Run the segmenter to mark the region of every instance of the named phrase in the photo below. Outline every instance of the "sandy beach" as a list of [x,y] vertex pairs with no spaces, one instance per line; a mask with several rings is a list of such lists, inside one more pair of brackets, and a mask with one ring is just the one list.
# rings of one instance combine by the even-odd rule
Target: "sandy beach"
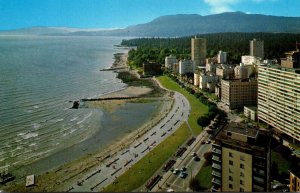
[[[113,100],[91,101],[87,102],[88,108],[101,108],[111,113],[121,106],[128,102],[141,103],[156,100],[163,101],[161,107],[157,111],[156,116],[152,118],[152,120],[146,123],[138,129],[119,139],[117,139],[105,148],[99,150],[66,164],[40,175],[36,176],[36,185],[28,188],[25,187],[25,179],[22,183],[11,182],[5,190],[8,191],[18,192],[47,191],[66,191],[70,186],[72,184],[76,183],[86,172],[91,171],[98,165],[104,162],[118,152],[127,147],[157,124],[166,116],[172,107],[173,103],[172,93],[160,90],[161,89],[158,84],[153,83],[153,89],[146,86],[129,86],[122,90],[115,92],[102,95],[100,98],[129,97],[139,97],[135,99]],[[127,54],[120,54],[119,57],[113,65],[113,67],[126,66]],[[116,70],[116,72],[120,72],[128,71],[126,68]],[[158,89],[159,91],[159,97],[154,97]],[[148,79],[151,83],[156,81]]]

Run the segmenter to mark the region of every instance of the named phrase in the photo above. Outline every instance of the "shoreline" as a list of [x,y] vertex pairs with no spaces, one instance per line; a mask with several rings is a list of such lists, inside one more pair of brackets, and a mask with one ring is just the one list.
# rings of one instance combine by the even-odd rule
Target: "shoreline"
[[[159,111],[155,113],[155,116],[150,120],[146,122],[140,127],[133,131],[123,136],[116,139],[107,145],[103,148],[72,161],[64,164],[49,171],[44,172],[40,175],[36,175],[37,181],[37,186],[26,188],[24,183],[16,184],[13,182],[8,184],[3,188],[9,191],[66,191],[70,184],[74,184],[79,179],[87,172],[90,171],[100,163],[105,163],[106,160],[115,155],[120,151],[125,148],[129,146],[137,140],[141,136],[147,132],[155,125],[159,123],[168,113],[172,107],[174,100],[173,100],[170,92],[164,91],[163,97],[161,97],[167,101],[161,103]],[[157,98],[153,97],[153,89],[145,91],[145,86],[135,87],[129,85],[119,90],[106,93],[97,98],[117,95],[123,92],[123,93],[135,95],[137,90],[138,92],[140,87],[141,89],[138,95],[142,97],[149,96],[155,100],[160,100],[161,98]],[[123,66],[126,65],[127,54],[121,53],[118,56],[123,59],[118,60],[119,64]],[[129,73],[134,76],[128,69],[119,69],[114,72],[119,74],[123,72]],[[129,100],[125,100],[122,102],[134,102]],[[115,62],[114,62],[113,66],[117,66]],[[130,92],[127,90],[131,88]],[[106,101],[110,103],[113,101]],[[144,80],[138,80],[141,81],[146,81]]]

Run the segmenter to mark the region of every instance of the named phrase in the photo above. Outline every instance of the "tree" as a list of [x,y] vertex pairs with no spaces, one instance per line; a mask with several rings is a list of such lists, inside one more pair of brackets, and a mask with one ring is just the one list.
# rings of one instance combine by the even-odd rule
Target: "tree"
[[198,125],[200,125],[202,127],[208,126],[210,122],[210,120],[208,116],[207,115],[206,113],[204,116],[199,117],[197,121]]
[[189,186],[191,190],[192,189],[194,191],[200,191],[201,189],[200,183],[198,179],[194,177],[194,178],[191,179],[190,182]]
[[204,155],[204,157],[207,163],[209,163],[211,166],[212,162],[212,152],[206,152]]

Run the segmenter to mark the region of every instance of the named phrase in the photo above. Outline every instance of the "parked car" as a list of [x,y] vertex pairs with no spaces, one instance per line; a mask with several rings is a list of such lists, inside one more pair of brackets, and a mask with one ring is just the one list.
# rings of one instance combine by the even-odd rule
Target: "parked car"
[[187,178],[186,177],[188,174],[184,171],[182,171],[179,176],[179,177],[185,179],[183,178]]
[[179,173],[179,169],[174,169],[172,173],[176,175],[177,174]]
[[187,170],[187,168],[186,167],[182,167],[181,171],[183,172]]

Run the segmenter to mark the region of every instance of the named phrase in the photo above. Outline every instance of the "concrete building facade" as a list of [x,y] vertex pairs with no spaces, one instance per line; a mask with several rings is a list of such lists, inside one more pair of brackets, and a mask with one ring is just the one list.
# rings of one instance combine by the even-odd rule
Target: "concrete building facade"
[[199,84],[199,88],[202,89],[209,89],[210,92],[215,92],[215,85],[216,85],[218,81],[218,77],[210,73],[203,73],[201,74],[200,75]]
[[290,192],[300,192],[300,172],[298,171],[290,171]]
[[264,59],[264,41],[254,39],[250,41],[250,55],[253,56],[258,57],[262,59]]
[[257,104],[257,80],[255,79],[249,79],[244,81],[240,80],[221,80],[221,86],[222,90],[221,95],[221,101],[231,109],[239,109],[244,107],[245,106],[256,106]]
[[217,60],[218,64],[226,64],[227,62],[227,52],[219,51],[217,56]]
[[188,73],[194,73],[195,69],[195,66],[193,61],[192,60],[188,60],[184,59],[186,60],[180,60],[179,63],[179,74],[182,75]]
[[258,69],[258,119],[264,122],[273,127],[276,131],[280,133],[284,133],[300,142],[300,74],[300,69],[290,69],[281,67],[278,65],[273,66],[259,66]]
[[266,133],[248,125],[245,125],[241,123],[234,123],[232,122],[226,126],[218,133],[212,146],[213,157],[212,158],[213,163],[212,166],[212,191],[215,192],[219,191],[226,192],[232,191],[237,192],[261,192],[270,190],[270,140],[270,136]]
[[226,80],[230,79],[234,79],[235,75],[234,68],[228,65],[223,65],[223,64],[221,65],[216,67],[216,74],[219,78],[220,79],[226,79]]
[[257,107],[250,107],[244,106],[244,115],[248,118],[253,121],[256,121],[257,117]]
[[198,38],[196,37],[191,39],[191,58],[194,62],[194,65],[197,66],[205,66],[207,53],[206,43],[206,39],[202,38]]
[[178,63],[178,62],[175,56],[171,55],[169,57],[168,55],[165,59],[165,68],[169,70],[172,70],[174,65],[174,64]]

